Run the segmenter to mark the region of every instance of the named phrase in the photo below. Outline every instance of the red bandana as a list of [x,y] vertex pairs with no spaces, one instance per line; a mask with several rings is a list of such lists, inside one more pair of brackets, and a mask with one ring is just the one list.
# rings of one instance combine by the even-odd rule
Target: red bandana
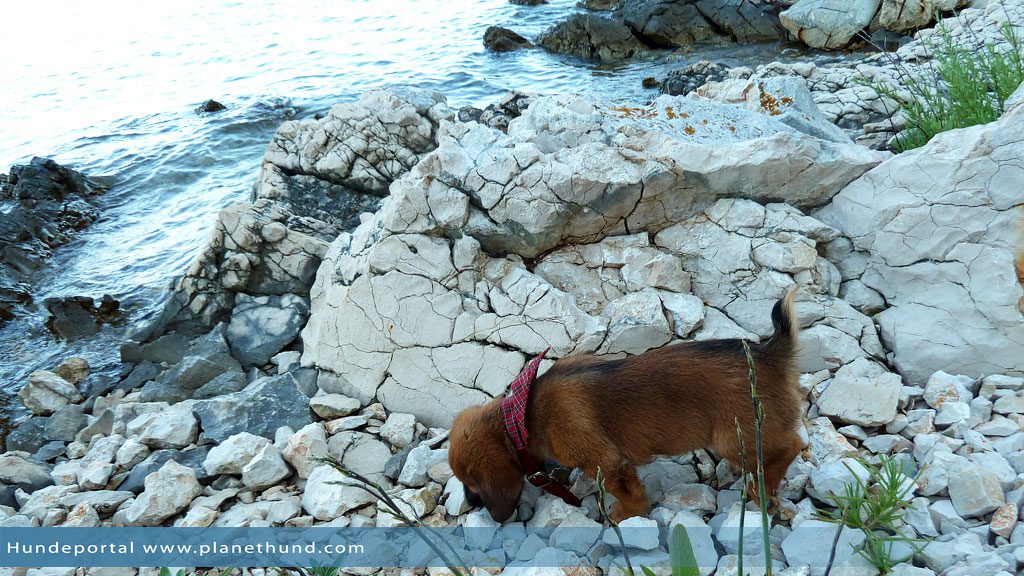
[[575,496],[563,482],[544,470],[529,452],[527,443],[528,433],[525,422],[526,410],[530,389],[535,380],[540,363],[549,349],[547,349],[527,364],[510,386],[509,390],[501,403],[504,424],[517,452],[520,464],[528,481],[532,484],[560,498],[571,505],[581,506],[579,498]]

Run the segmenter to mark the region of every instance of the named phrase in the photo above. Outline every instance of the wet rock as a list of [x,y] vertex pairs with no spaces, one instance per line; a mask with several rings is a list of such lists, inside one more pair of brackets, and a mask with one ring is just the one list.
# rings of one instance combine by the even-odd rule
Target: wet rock
[[633,35],[627,26],[613,20],[592,14],[573,14],[566,20],[554,26],[543,33],[537,38],[537,44],[550,51],[588,59],[603,60],[618,60],[636,55],[644,51],[644,47]]
[[513,51],[518,49],[531,47],[533,45],[527,39],[515,32],[506,28],[495,26],[490,26],[485,31],[483,39],[484,47],[489,50],[497,52],[504,52]]
[[688,65],[683,68],[670,71],[665,79],[661,84],[662,93],[670,95],[686,95],[696,90],[707,83],[725,80],[728,76],[729,67],[723,64],[702,60]]
[[226,331],[226,338],[231,347],[232,353],[245,366],[261,366],[269,362],[270,358],[279,352],[295,339],[305,322],[309,312],[309,303],[307,299],[291,294],[280,296],[251,296],[240,293],[236,295],[236,304]]
[[75,340],[96,334],[101,330],[103,324],[119,322],[124,315],[120,312],[120,302],[109,295],[103,295],[101,303],[97,306],[93,298],[86,296],[76,296],[57,298],[51,298],[44,301],[44,305],[50,315],[46,322],[47,328],[57,336],[66,340]]
[[832,0],[800,0],[790,8],[780,13],[780,22],[793,36],[809,46],[816,48],[839,49],[849,44],[856,34],[868,26],[878,9],[881,0],[858,0],[851,2]]
[[581,0],[576,3],[578,7],[593,11],[604,11],[613,9],[618,4],[620,0]]
[[195,113],[201,115],[214,113],[226,110],[227,107],[223,104],[213,99],[209,99],[201,104],[195,109]]
[[74,386],[78,386],[89,376],[91,369],[86,359],[78,357],[67,358],[53,371],[59,376]]
[[46,371],[37,371],[29,374],[27,383],[18,393],[19,400],[32,412],[39,415],[49,415],[59,408],[69,403],[81,402],[83,398],[80,392],[72,385],[54,373]]
[[[639,38],[649,45],[660,47],[677,47],[714,40],[721,38],[713,24],[706,19],[697,6],[688,2],[676,2],[664,0],[625,0],[615,9],[615,14]],[[705,3],[714,11],[713,0]]]
[[158,470],[145,478],[145,489],[133,502],[126,512],[126,519],[129,525],[142,526],[158,526],[165,520],[185,509],[193,499],[201,494],[202,489],[196,478],[195,471],[170,460]]
[[308,405],[308,397],[300,391],[291,373],[259,380],[238,392],[195,402],[193,408],[205,436],[216,441],[222,441],[234,434],[247,432],[268,438],[272,438],[276,430],[282,426],[288,426],[294,429],[301,428],[313,420]]
[[509,0],[509,3],[516,5],[529,6],[535,6],[548,3],[548,0]]
[[7,321],[14,318],[16,308],[31,301],[32,272],[40,268],[56,247],[66,244],[98,217],[98,211],[94,205],[95,197],[104,189],[101,185],[85,176],[50,159],[35,157],[28,164],[12,166],[9,175],[0,175],[0,200],[11,206],[0,220],[0,328]]

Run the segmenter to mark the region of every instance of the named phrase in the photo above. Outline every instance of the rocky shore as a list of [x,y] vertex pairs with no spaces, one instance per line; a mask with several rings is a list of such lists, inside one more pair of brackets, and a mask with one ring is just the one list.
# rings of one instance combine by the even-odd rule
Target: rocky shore
[[[202,254],[178,281],[161,319],[123,344],[121,379],[95,383],[85,362],[75,358],[29,377],[18,398],[34,414],[9,435],[0,462],[0,526],[395,526],[397,520],[319,459],[330,456],[387,487],[429,526],[495,526],[485,510],[471,509],[447,462],[447,427],[459,409],[501,394],[529,358],[550,346],[549,356],[635,354],[682,339],[765,338],[771,331],[769,307],[790,285],[799,285],[806,448],[789,469],[771,535],[772,563],[785,575],[822,574],[835,530],[817,530],[812,514],[861,469],[854,458],[896,454],[909,481],[920,471],[902,533],[935,540],[916,560],[892,570],[904,576],[1018,574],[1024,565],[1024,272],[1017,269],[1024,175],[1024,87],[999,121],[943,134],[921,149],[894,156],[850,137],[873,119],[844,100],[870,64],[825,69],[777,63],[643,105],[575,96],[512,95],[488,110],[452,110],[442,94],[406,89],[372,91],[316,120],[284,122],[269,145],[251,200],[223,210]],[[656,508],[636,527],[688,526],[704,574],[735,574],[739,487],[737,473],[711,453],[701,451],[644,465],[641,474]],[[481,542],[481,556],[523,566],[540,557],[566,567],[530,573],[616,573],[624,555],[613,538],[585,548],[559,534],[557,527],[599,527],[594,481],[576,476],[573,490],[585,500],[582,509],[527,490],[514,521],[553,530],[517,547]],[[985,36],[1003,13],[1024,24],[1020,1],[965,11],[952,24]],[[659,539],[631,542],[633,563],[665,568],[668,548]],[[851,547],[840,547],[833,574],[878,574]],[[121,574],[135,570],[0,568],[0,574]],[[895,54],[913,62],[914,41]]]

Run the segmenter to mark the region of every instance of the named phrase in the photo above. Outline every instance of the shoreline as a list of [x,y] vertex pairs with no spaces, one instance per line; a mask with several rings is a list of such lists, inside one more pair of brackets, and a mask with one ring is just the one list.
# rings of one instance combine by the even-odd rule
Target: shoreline
[[[123,343],[121,378],[87,399],[78,387],[90,383],[89,367],[76,360],[33,375],[18,396],[36,415],[11,434],[4,454],[0,526],[389,526],[398,521],[356,489],[331,484],[341,476],[317,459],[328,455],[385,484],[430,525],[492,526],[486,511],[471,511],[447,463],[446,428],[456,410],[501,394],[528,358],[549,346],[555,358],[584,353],[631,355],[681,339],[762,338],[771,332],[765,308],[788,286],[799,285],[806,451],[789,469],[774,538],[782,562],[814,564],[828,542],[793,531],[851,477],[852,457],[895,453],[912,470],[921,470],[906,527],[917,536],[945,539],[922,556],[931,574],[963,574],[982,566],[1019,571],[1024,543],[1024,342],[1014,248],[1021,181],[1004,171],[1022,162],[1017,138],[1024,125],[1024,87],[999,121],[940,135],[923,148],[897,155],[871,149],[893,136],[877,126],[878,98],[866,100],[856,73],[878,79],[893,71],[871,60],[851,66],[773,66],[737,71],[689,96],[661,96],[647,106],[576,95],[507,97],[474,120],[465,118],[440,93],[414,89],[373,90],[318,119],[283,122],[268,147],[251,201],[222,210],[205,249],[176,283],[161,318]],[[646,525],[668,527],[679,516],[710,533],[700,542],[722,572],[736,559],[726,530],[738,517],[736,473],[711,454],[701,451],[648,464],[642,475],[656,507]],[[520,503],[518,520],[530,527],[597,526],[595,486],[585,478],[574,478],[584,509],[531,493]],[[618,549],[555,550],[566,566],[597,566],[609,571]],[[892,57],[920,61],[922,46],[911,42]],[[869,572],[852,553],[837,564]],[[833,121],[860,127],[857,143]],[[982,17],[972,12],[963,21],[990,31]],[[1019,25],[1024,27],[1024,4],[1012,2]]]

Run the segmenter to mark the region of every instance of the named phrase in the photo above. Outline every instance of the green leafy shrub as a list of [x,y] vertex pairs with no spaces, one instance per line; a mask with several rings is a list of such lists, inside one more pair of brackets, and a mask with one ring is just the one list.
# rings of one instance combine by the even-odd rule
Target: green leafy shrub
[[[907,121],[906,128],[894,139],[893,148],[898,153],[923,146],[935,135],[945,131],[993,122],[1004,112],[1006,100],[1024,80],[1024,65],[1022,61],[1021,42],[1007,21],[1001,29],[1010,49],[1002,52],[989,44],[979,51],[958,43],[944,24],[939,24],[927,45],[934,57],[926,78],[916,77],[903,70],[900,86],[875,83],[869,85],[878,93],[901,103],[900,108]],[[912,96],[907,100],[898,96],[903,90]]]

